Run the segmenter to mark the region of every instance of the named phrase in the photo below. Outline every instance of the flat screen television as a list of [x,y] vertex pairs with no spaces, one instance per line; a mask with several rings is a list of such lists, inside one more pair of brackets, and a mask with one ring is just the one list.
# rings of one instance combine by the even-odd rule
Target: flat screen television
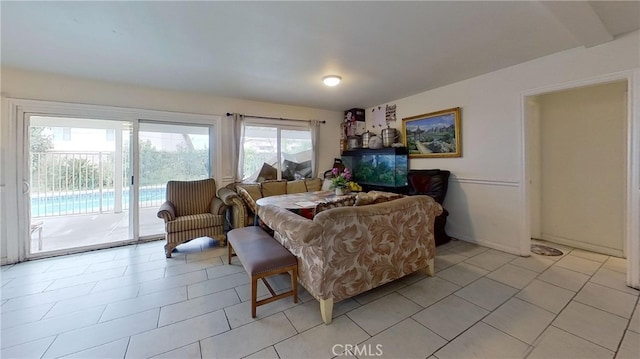
[[406,147],[391,147],[380,149],[355,149],[342,152],[342,161],[344,165],[350,169],[353,175],[353,180],[363,186],[364,190],[381,189],[387,189],[392,190],[408,186],[408,153]]

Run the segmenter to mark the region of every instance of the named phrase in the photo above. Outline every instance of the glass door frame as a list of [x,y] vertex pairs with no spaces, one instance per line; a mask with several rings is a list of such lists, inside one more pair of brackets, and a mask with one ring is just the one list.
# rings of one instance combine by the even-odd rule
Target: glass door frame
[[[108,122],[117,122],[121,123],[123,128],[128,126],[130,128],[129,135],[130,142],[134,136],[134,128],[135,122],[126,119],[98,118],[92,115],[76,116],[63,115],[58,113],[48,113],[44,114],[38,113],[24,112],[21,117],[23,133],[23,150],[24,156],[20,161],[22,164],[24,175],[22,176],[25,189],[22,194],[23,199],[26,203],[24,205],[24,215],[19,217],[24,219],[25,224],[29,229],[27,240],[23,242],[24,254],[26,258],[31,259],[78,252],[126,244],[135,243],[137,239],[134,216],[131,209],[136,203],[131,194],[135,193],[136,189],[134,185],[128,181],[122,183],[122,188],[129,187],[129,200],[127,237],[123,239],[116,239],[112,241],[94,244],[85,245],[81,245],[74,247],[34,252],[31,247],[32,240],[31,239],[31,183],[33,179],[31,177],[30,160],[31,156],[30,147],[30,137],[31,117],[39,117],[60,118],[64,127],[71,126],[71,128],[94,128],[93,126],[85,127],[82,126],[74,127],[70,125],[69,119],[101,121]],[[122,168],[123,172],[117,175],[121,175],[134,173],[132,166],[137,161],[133,161],[134,156],[135,146],[130,145],[129,154],[122,153],[123,156],[128,155],[130,160],[130,164],[129,168]],[[115,147],[115,151],[122,151],[122,148]],[[104,129],[110,129],[111,126],[104,126]],[[118,201],[115,197],[113,201]],[[104,213],[100,210],[100,214]]]
[[[138,187],[139,167],[137,158],[139,154],[138,136],[139,122],[150,118],[156,122],[210,126],[210,161],[210,172],[217,176],[221,173],[220,162],[217,158],[221,152],[221,116],[125,108],[117,107],[7,98],[3,98],[4,109],[8,119],[7,123],[2,125],[3,130],[8,132],[6,139],[6,148],[17,155],[13,158],[6,156],[2,158],[7,162],[3,168],[5,183],[3,195],[3,222],[7,227],[4,234],[6,239],[6,262],[13,263],[25,260],[82,252],[92,249],[101,249],[119,245],[134,244],[149,239],[139,236],[138,201]],[[133,186],[130,195],[130,211],[134,212],[130,217],[133,231],[132,236],[128,241],[120,241],[114,244],[83,247],[76,250],[68,249],[38,253],[28,253],[31,239],[30,230],[29,175],[29,122],[27,116],[31,115],[50,116],[61,116],[71,118],[88,118],[102,120],[112,120],[130,122],[132,126],[130,155]],[[17,213],[14,221],[10,213]]]
[[[154,124],[184,126],[203,127],[208,128],[208,134],[209,138],[208,145],[209,150],[208,177],[212,177],[212,174],[221,172],[215,166],[218,162],[215,157],[215,153],[221,153],[216,144],[220,145],[219,131],[216,131],[216,125],[209,123],[191,123],[171,121],[164,121],[140,119],[134,122],[134,129],[132,139],[135,143],[135,155],[132,153],[138,160],[133,162],[132,171],[136,174],[133,180],[136,186],[133,186],[135,194],[129,198],[139,199],[140,188],[139,184],[140,178],[140,153],[139,138],[141,124]],[[144,235],[140,236],[140,210],[139,201],[136,200],[135,203],[130,203],[130,208],[136,211],[133,221],[133,225],[135,237],[140,241],[153,240],[158,238],[158,234]],[[216,184],[221,183],[216,178]]]

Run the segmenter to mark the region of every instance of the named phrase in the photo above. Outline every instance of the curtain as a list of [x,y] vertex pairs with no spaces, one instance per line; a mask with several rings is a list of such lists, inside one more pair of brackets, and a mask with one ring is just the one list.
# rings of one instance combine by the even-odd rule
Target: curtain
[[318,177],[319,155],[319,149],[318,147],[319,143],[319,139],[320,121],[316,120],[311,120],[309,123],[309,128],[311,137],[312,147],[312,178]]
[[[238,182],[242,181],[243,171],[243,165],[244,161],[243,156],[244,128],[243,124],[244,122],[244,115],[236,113],[231,114],[227,114],[228,118],[232,120],[232,151],[234,151],[232,158],[232,164],[231,169],[232,173],[234,173],[234,182]],[[233,159],[238,159],[235,162]]]

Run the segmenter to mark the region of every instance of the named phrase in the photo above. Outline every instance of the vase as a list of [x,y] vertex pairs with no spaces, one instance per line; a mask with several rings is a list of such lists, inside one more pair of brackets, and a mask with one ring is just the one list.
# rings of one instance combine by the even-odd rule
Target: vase
[[335,189],[335,193],[337,196],[341,196],[345,194],[344,188],[336,187]]

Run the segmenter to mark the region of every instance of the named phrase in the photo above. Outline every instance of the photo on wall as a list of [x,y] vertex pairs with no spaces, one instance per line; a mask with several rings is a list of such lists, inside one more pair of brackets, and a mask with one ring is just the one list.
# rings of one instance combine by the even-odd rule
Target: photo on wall
[[402,129],[403,141],[409,152],[409,158],[422,158],[461,157],[461,108],[457,107],[440,111],[404,118]]

